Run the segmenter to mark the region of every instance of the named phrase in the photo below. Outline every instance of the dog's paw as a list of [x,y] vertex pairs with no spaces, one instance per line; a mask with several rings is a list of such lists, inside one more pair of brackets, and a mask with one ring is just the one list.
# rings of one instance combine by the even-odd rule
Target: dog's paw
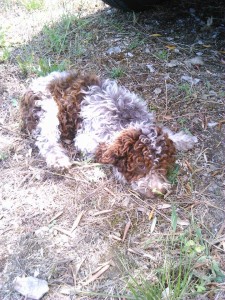
[[62,173],[67,171],[71,166],[72,165],[68,157],[66,156],[62,156],[60,157],[49,157],[47,160],[47,165],[52,169],[53,169],[58,172]]

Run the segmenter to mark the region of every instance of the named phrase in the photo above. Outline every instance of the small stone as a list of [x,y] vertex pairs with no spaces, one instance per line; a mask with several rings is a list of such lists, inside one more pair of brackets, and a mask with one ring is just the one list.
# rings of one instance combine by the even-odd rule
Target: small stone
[[174,67],[178,66],[180,63],[176,60],[171,60],[170,62],[166,64],[166,66],[171,68]]
[[49,290],[49,288],[47,282],[44,280],[30,276],[28,277],[16,277],[14,281],[13,282],[14,289],[21,294],[27,298],[32,298],[30,299],[38,300],[42,298],[44,294],[48,292]]
[[196,78],[193,78],[187,75],[183,75],[181,78],[181,80],[186,81],[193,85],[195,85],[200,82],[200,79]]
[[133,57],[134,55],[132,53],[128,52],[128,54],[127,52],[125,56],[128,57]]
[[146,66],[152,74],[153,73],[155,72],[155,69],[152,64],[147,64]]
[[169,297],[173,295],[173,290],[172,292],[168,286],[162,293],[162,300],[165,300],[171,298]]
[[217,93],[215,91],[211,90],[210,89],[209,94],[210,96],[214,96],[217,97]]
[[160,88],[156,88],[153,92],[157,95],[159,95],[162,91]]
[[112,47],[107,50],[107,54],[111,55],[112,54],[118,54],[122,52],[121,48],[118,46],[114,47]]
[[199,56],[195,56],[197,57],[194,57],[185,61],[185,64],[189,67],[191,67],[192,65],[196,66],[194,65],[204,65],[204,63],[201,57]]
[[35,234],[36,236],[41,238],[45,236],[46,234],[47,236],[49,232],[49,228],[46,226],[42,226],[44,227],[41,227],[35,231]]

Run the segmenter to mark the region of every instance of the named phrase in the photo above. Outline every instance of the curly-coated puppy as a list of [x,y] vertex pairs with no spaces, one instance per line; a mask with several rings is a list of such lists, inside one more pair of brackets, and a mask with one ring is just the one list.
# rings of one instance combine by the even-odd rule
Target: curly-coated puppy
[[156,126],[154,114],[148,111],[146,103],[135,94],[111,80],[101,80],[95,76],[86,76],[73,72],[54,72],[46,76],[34,80],[21,100],[22,129],[31,134],[36,140],[35,144],[46,161],[48,166],[61,169],[70,168],[71,162],[67,153],[67,144],[71,143],[77,151],[81,152],[86,158],[91,158],[100,163],[112,165],[115,177],[125,183],[130,183],[133,189],[148,196],[155,192],[165,192],[170,188],[166,178],[166,174],[175,161],[175,150],[185,151],[192,148],[197,141],[196,137],[187,135],[182,132],[174,133],[167,128]]

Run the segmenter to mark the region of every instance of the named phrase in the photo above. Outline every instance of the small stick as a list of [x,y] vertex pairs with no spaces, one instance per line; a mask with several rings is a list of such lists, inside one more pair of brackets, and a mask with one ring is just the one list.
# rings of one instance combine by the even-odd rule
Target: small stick
[[51,218],[53,219],[49,219],[51,220],[47,223],[52,223],[52,222],[63,214],[63,211],[60,212],[59,212],[53,217]]
[[131,223],[132,222],[128,221],[125,227],[123,236],[122,241],[123,243],[127,235],[129,229],[131,225]]
[[92,276],[85,282],[84,281],[83,285],[87,285],[92,282],[96,280],[98,278],[105,272],[109,269],[110,265],[107,265],[102,268],[96,273]]
[[102,210],[104,211],[100,211],[93,214],[93,216],[96,216],[108,213],[112,212],[112,210]]
[[71,232],[68,231],[64,229],[58,227],[54,227],[54,229],[72,238],[74,237]]

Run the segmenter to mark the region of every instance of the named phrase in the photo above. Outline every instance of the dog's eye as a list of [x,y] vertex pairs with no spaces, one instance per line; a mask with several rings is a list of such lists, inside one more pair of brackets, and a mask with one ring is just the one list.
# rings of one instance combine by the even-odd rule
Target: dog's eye
[[142,164],[138,166],[139,169],[143,171],[147,170],[146,169],[146,166],[143,164]]

